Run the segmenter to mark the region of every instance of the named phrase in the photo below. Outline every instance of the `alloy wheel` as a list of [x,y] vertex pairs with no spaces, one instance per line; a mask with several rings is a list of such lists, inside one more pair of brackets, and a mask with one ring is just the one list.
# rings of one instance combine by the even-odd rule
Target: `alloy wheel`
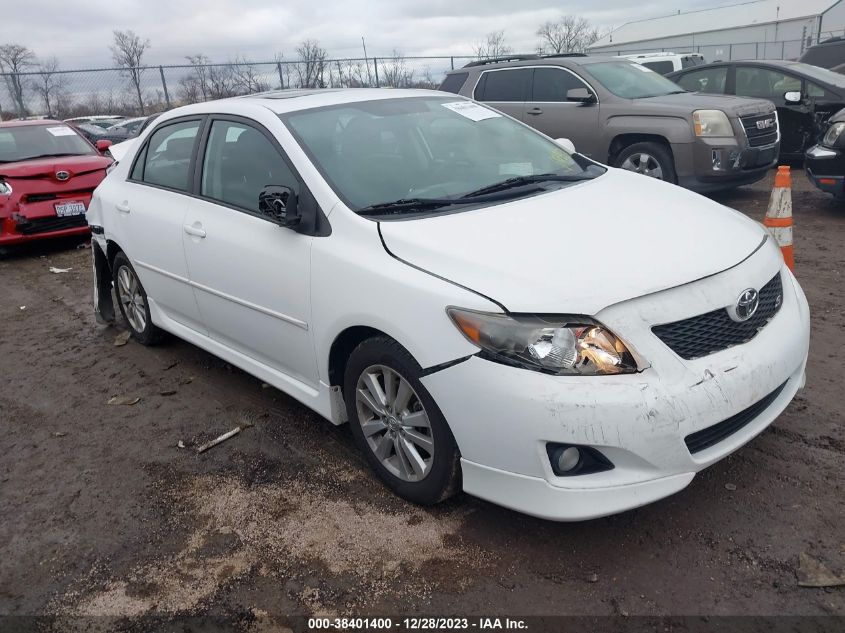
[[640,152],[627,157],[621,165],[621,168],[661,180],[663,180],[663,170],[657,159],[648,153]]
[[134,273],[129,267],[124,265],[119,268],[117,274],[117,291],[118,299],[123,308],[126,317],[131,327],[138,333],[143,333],[146,327],[146,303],[142,292],[140,283]]
[[416,482],[425,478],[431,470],[434,454],[434,442],[429,419],[421,400],[409,382],[396,371],[384,365],[374,365],[365,369],[358,378],[355,397],[358,419],[367,444],[381,464],[393,475],[405,481]]

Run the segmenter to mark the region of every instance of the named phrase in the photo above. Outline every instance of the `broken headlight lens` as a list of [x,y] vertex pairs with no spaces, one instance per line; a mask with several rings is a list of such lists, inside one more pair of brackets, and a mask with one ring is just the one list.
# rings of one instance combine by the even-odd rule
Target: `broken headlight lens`
[[822,140],[822,145],[829,147],[836,147],[842,133],[845,129],[845,122],[837,122],[839,123],[834,123],[829,126]]
[[696,137],[734,137],[735,135],[730,122],[726,114],[720,110],[697,110],[693,112],[693,120]]
[[631,373],[637,372],[636,363],[626,346],[608,329],[586,317],[564,317],[512,316],[452,308],[448,308],[447,313],[458,328],[469,341],[481,348],[486,356],[492,360],[542,372],[560,375],[601,375]]

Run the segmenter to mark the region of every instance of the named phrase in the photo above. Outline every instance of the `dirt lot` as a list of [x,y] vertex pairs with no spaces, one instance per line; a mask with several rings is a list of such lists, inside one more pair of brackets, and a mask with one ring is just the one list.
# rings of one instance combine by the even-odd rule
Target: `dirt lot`
[[[420,509],[395,498],[373,478],[345,428],[335,428],[280,392],[176,338],[155,349],[112,343],[122,329],[97,326],[91,310],[90,250],[66,245],[23,250],[0,262],[0,462],[0,615],[52,614],[62,630],[79,615],[126,616],[129,624],[165,614],[224,616],[242,629],[267,630],[285,614],[642,615],[686,614],[845,615],[845,588],[810,589],[797,586],[799,556],[803,551],[838,573],[845,573],[845,437],[843,407],[845,208],[812,189],[799,171],[794,192],[797,272],[813,309],[813,335],[807,387],[768,431],[737,453],[700,474],[686,490],[662,502],[615,517],[577,524],[557,524],[526,517],[462,495],[435,509]],[[772,180],[715,199],[762,220]],[[256,424],[239,436],[199,456],[191,449],[246,419]],[[108,406],[106,401],[117,395],[141,399],[135,406]],[[50,274],[50,265],[73,269],[65,274]]]

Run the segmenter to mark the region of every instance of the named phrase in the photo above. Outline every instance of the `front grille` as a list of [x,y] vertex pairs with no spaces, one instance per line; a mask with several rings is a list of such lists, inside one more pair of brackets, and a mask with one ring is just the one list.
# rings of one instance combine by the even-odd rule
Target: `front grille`
[[87,226],[87,221],[84,215],[77,216],[37,218],[18,222],[16,226],[17,231],[24,235],[29,235]]
[[[774,144],[777,140],[778,134],[778,123],[776,113],[773,112],[768,114],[742,117],[740,119],[751,147],[760,147]],[[771,121],[771,127],[759,128],[757,124],[762,121]]]
[[767,409],[780,394],[788,382],[784,383],[762,399],[742,411],[723,421],[684,437],[686,445],[691,455],[702,451],[722,441],[751,422]]
[[652,332],[677,354],[687,360],[698,358],[750,341],[777,313],[782,303],[783,295],[781,275],[779,273],[759,290],[759,302],[757,310],[751,318],[743,322],[735,322],[724,308],[686,319],[653,327]]

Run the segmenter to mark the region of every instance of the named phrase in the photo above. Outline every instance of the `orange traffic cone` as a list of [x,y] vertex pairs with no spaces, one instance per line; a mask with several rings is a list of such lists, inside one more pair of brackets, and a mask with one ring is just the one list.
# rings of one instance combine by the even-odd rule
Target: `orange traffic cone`
[[782,252],[784,260],[790,270],[794,270],[793,231],[791,188],[791,179],[790,166],[779,166],[777,171],[768,209],[764,221],[764,225],[775,240]]

